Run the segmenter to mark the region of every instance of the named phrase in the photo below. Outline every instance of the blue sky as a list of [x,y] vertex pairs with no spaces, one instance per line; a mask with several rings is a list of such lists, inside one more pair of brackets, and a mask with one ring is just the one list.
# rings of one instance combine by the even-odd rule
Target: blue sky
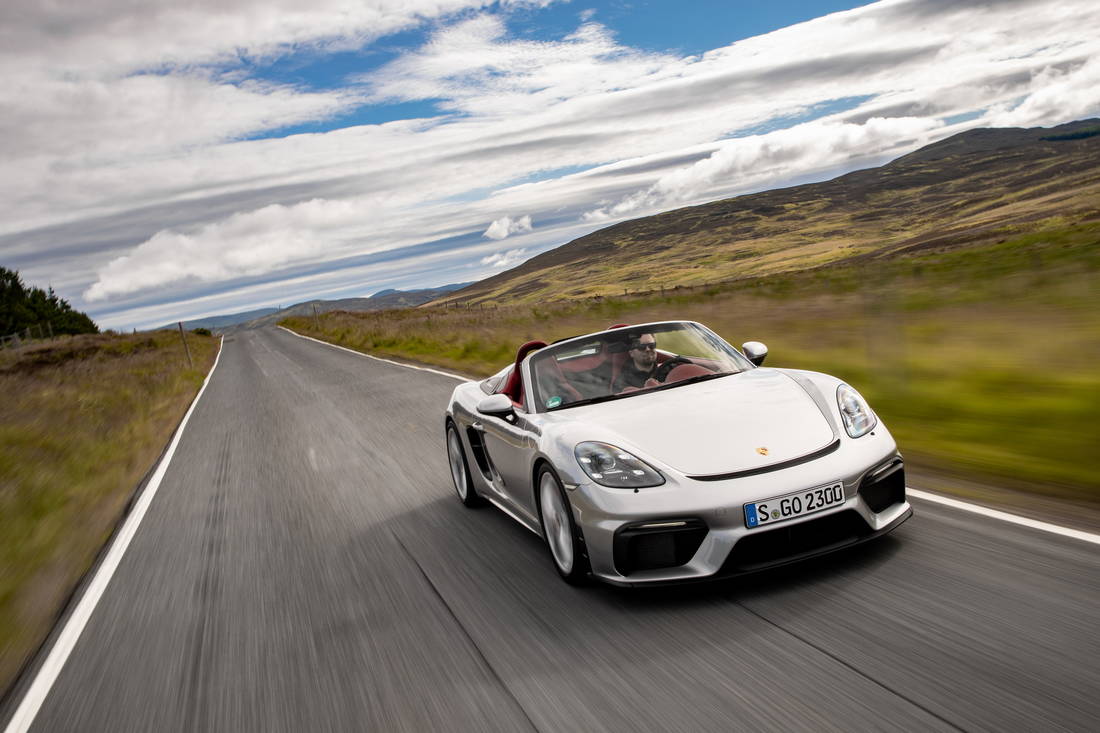
[[[546,40],[564,37],[575,30],[581,13],[587,11],[591,18],[612,27],[618,41],[625,46],[653,52],[672,52],[678,55],[699,55],[742,39],[766,33],[827,14],[868,4],[856,2],[742,2],[701,0],[685,4],[673,2],[616,2],[586,3],[580,12],[576,3],[558,3],[545,7],[519,8],[509,13],[509,29],[517,38]],[[390,35],[365,48],[326,54],[311,48],[298,49],[275,59],[241,59],[250,79],[262,79],[318,92],[345,88],[351,77],[367,74],[400,56],[406,49],[419,47],[429,40],[436,23],[430,23]],[[329,130],[352,125],[378,124],[398,120],[436,115],[436,99],[394,104],[363,104],[334,117],[276,129],[255,131],[249,138],[258,139]],[[224,66],[225,70],[237,70],[238,64]]]
[[194,2],[99,0],[64,8],[28,0],[10,0],[0,11],[0,67],[10,81],[0,92],[0,145],[8,174],[0,182],[0,264],[19,269],[28,282],[52,287],[107,328],[131,328],[279,304],[481,279],[607,224],[704,201],[827,177],[884,161],[971,126],[1050,125],[1100,114],[1097,13],[1092,2],[885,0],[871,4],[828,2],[588,2],[549,0],[199,0]]

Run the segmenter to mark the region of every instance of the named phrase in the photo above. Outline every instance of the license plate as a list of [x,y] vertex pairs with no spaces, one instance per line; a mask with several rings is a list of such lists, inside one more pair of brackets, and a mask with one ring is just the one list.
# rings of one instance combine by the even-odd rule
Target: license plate
[[843,503],[844,499],[843,482],[836,482],[832,484],[756,502],[744,504],[745,526],[751,528],[775,524],[797,517],[813,513]]

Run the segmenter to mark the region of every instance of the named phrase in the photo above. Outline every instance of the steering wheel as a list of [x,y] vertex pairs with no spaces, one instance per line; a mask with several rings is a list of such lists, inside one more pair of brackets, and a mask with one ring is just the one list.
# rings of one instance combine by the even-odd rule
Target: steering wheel
[[670,372],[676,367],[685,364],[690,364],[694,363],[690,359],[677,355],[667,360],[658,366],[654,372],[652,378],[662,383],[666,380]]

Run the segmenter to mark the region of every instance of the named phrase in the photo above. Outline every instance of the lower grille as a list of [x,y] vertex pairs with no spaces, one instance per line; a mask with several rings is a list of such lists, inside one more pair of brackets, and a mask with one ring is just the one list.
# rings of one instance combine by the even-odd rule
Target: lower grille
[[816,519],[745,536],[737,542],[723,567],[723,572],[745,572],[796,559],[802,556],[852,543],[870,534],[872,530],[857,512],[850,509]]
[[896,459],[893,464],[866,477],[861,484],[858,492],[871,510],[877,514],[894,505],[905,501],[905,478],[904,469],[900,459]]
[[638,571],[659,569],[680,566],[690,561],[708,532],[706,525],[700,519],[670,519],[629,525],[618,530],[614,539],[614,560],[617,571],[625,576]]

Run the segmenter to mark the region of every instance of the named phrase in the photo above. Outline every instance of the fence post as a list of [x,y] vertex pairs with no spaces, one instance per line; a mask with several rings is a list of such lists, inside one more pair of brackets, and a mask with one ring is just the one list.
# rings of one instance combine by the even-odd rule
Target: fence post
[[319,320],[318,314],[317,307],[316,303],[312,304],[315,325],[315,329],[320,333]]
[[182,321],[178,321],[179,332],[182,340],[187,357],[190,368],[193,368],[193,362],[185,336],[184,329],[182,325]]
[[49,331],[49,337],[51,341],[55,338],[51,322],[47,322],[47,327]]

